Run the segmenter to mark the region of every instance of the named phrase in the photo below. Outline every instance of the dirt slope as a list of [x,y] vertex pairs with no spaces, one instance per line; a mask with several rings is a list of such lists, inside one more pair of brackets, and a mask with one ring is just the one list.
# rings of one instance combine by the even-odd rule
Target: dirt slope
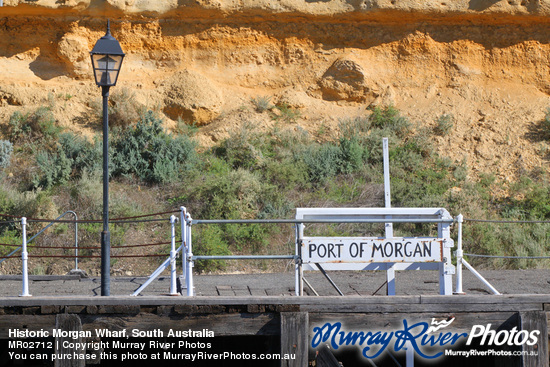
[[[227,135],[230,128],[243,123],[243,109],[253,110],[249,98],[269,95],[273,102],[283,102],[300,109],[302,117],[295,123],[309,130],[335,133],[339,119],[367,114],[370,106],[392,104],[421,126],[434,126],[439,115],[450,114],[455,118],[451,133],[436,140],[439,151],[457,161],[465,160],[474,178],[479,172],[495,173],[501,180],[514,180],[517,172],[539,168],[548,171],[550,145],[538,129],[549,105],[550,41],[550,0],[478,0],[462,1],[340,0],[334,1],[288,0],[272,1],[230,0],[166,1],[116,0],[104,1],[4,0],[0,16],[0,123],[6,123],[14,110],[26,111],[49,104],[63,125],[90,135],[97,130],[90,117],[100,95],[91,78],[89,51],[104,33],[107,16],[112,20],[112,32],[127,54],[116,89],[127,88],[135,93],[139,104],[167,113],[167,126],[172,126],[177,113],[206,126],[199,135],[202,144],[208,146]],[[269,117],[253,118],[261,124],[269,124]],[[178,83],[182,79],[178,75],[193,75]]]

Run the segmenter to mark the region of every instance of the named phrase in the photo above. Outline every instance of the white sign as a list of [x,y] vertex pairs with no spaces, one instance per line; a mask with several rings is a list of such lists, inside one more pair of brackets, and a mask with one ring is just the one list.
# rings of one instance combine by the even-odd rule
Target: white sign
[[381,262],[404,263],[431,262],[446,262],[443,257],[444,247],[452,247],[452,239],[432,238],[337,238],[307,237],[302,239],[302,259],[304,263],[368,263]]

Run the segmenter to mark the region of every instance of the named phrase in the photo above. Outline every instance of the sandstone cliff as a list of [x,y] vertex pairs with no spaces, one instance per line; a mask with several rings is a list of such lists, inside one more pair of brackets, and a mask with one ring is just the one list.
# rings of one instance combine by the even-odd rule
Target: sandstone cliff
[[[101,98],[91,76],[89,53],[94,44],[104,33],[107,17],[112,21],[112,32],[127,54],[117,88],[127,88],[135,93],[138,103],[166,113],[168,124],[179,116],[205,125],[199,136],[203,145],[210,145],[226,135],[230,128],[243,122],[240,113],[250,106],[251,97],[270,96],[273,102],[284,102],[299,109],[302,117],[295,123],[309,130],[325,129],[329,135],[336,133],[339,119],[367,114],[369,106],[393,104],[421,126],[432,126],[442,114],[453,114],[455,121],[451,134],[435,138],[441,153],[458,161],[465,160],[474,173],[493,172],[502,180],[513,180],[518,170],[549,169],[549,142],[539,133],[538,124],[549,106],[550,0],[454,0],[450,1],[376,0],[165,0],[153,1],[131,0],[4,0],[0,12],[0,119],[4,124],[14,111],[23,110],[50,103],[62,125],[91,134],[95,129],[89,122],[94,100]],[[257,117],[257,123],[269,123]]]

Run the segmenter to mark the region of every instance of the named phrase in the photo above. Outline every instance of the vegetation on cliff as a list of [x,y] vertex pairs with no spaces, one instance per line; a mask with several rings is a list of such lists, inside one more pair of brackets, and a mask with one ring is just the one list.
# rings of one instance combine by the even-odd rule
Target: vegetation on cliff
[[[502,187],[493,174],[482,174],[479,180],[469,179],[467,163],[455,163],[437,153],[431,142],[431,136],[448,134],[453,124],[452,116],[441,116],[432,129],[412,123],[391,106],[375,108],[365,116],[342,120],[336,133],[331,135],[321,127],[316,133],[308,133],[286,117],[297,113],[284,106],[276,107],[263,102],[266,108],[256,108],[257,114],[269,114],[277,121],[269,128],[248,123],[230,132],[230,136],[208,149],[199,148],[192,138],[198,129],[183,123],[172,134],[165,131],[159,116],[151,111],[142,112],[137,121],[117,126],[111,130],[111,182],[114,189],[111,199],[111,215],[128,216],[186,206],[195,219],[292,218],[296,207],[378,207],[383,205],[382,138],[389,137],[392,189],[392,205],[396,207],[445,207],[454,215],[461,213],[467,218],[486,219],[550,219],[550,184],[544,171],[525,172],[506,190],[512,195],[498,195]],[[45,108],[23,115],[15,113],[3,133],[10,139],[2,142],[1,161],[0,213],[51,218],[66,210],[75,210],[82,219],[100,219],[101,212],[101,139],[87,140],[73,133],[62,131]],[[262,253],[293,253],[292,228],[251,224],[198,226],[195,231],[194,248],[196,254]],[[465,248],[467,252],[498,255],[544,255],[548,250],[548,224],[500,224],[468,223],[465,227]],[[112,235],[114,244],[152,238],[147,227],[139,225],[129,234],[129,226],[117,227]],[[316,231],[347,234],[383,235],[383,226],[321,226]],[[502,267],[544,266],[541,261],[495,259],[481,264]],[[403,235],[433,235],[433,225],[396,225],[396,231]],[[97,244],[99,226],[81,225],[81,245]],[[17,240],[18,227],[2,225],[0,243]],[[198,270],[222,270],[228,265],[221,262],[198,263]],[[69,237],[66,225],[54,234]],[[257,265],[270,270],[270,265],[261,263]],[[540,123],[541,129],[545,128],[546,120]]]

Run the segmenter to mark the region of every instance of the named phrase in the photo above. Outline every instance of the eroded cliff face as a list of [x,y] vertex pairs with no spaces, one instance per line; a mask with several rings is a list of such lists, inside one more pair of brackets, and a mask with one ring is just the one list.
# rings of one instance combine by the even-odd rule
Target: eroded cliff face
[[90,135],[94,130],[89,123],[93,102],[101,97],[92,79],[89,51],[105,32],[106,18],[111,19],[111,30],[127,54],[116,89],[127,88],[135,93],[137,102],[166,114],[168,125],[179,116],[203,125],[199,138],[206,147],[227,136],[229,130],[248,120],[264,125],[272,123],[269,116],[252,113],[251,97],[270,96],[273,102],[283,102],[300,110],[301,118],[295,123],[311,131],[325,130],[327,134],[337,134],[338,119],[368,114],[369,107],[392,104],[420,126],[431,127],[439,116],[450,113],[456,121],[449,135],[435,138],[440,153],[458,161],[465,161],[472,173],[489,172],[504,180],[513,180],[518,170],[549,169],[549,144],[537,129],[549,106],[550,0],[488,0],[452,1],[356,0],[204,1],[172,0],[168,1],[114,0],[106,1],[40,0],[34,1],[4,0],[0,12],[0,120],[5,124],[13,112],[50,104],[61,124]]

